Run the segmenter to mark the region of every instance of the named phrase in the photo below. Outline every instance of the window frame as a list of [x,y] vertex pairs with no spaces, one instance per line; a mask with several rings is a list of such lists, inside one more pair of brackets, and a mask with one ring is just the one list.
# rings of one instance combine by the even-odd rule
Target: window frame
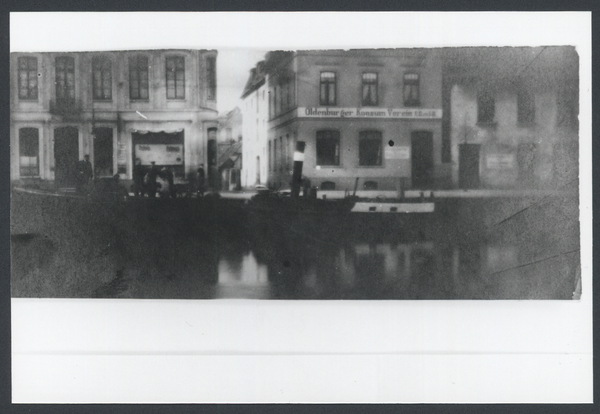
[[[317,131],[316,130],[315,143],[315,155],[316,165],[321,166],[341,166],[341,134],[339,130],[333,129],[322,129]],[[325,155],[319,153],[323,150],[323,146],[326,141],[333,141],[333,156],[326,157],[333,161],[331,162],[323,159]]]
[[[383,167],[383,135],[382,131],[378,130],[363,130],[359,131],[358,148],[358,163],[359,167]],[[366,157],[371,155],[369,154],[364,154],[365,152],[364,145],[369,142],[374,142],[376,141],[378,145],[378,151],[375,162],[366,162],[370,160]]]
[[71,102],[75,101],[76,92],[75,77],[75,58],[72,56],[57,56],[55,59],[55,87],[56,101],[59,102]]
[[421,105],[420,84],[420,74],[416,72],[406,72],[403,76],[403,102],[405,107],[417,107]]
[[522,88],[517,91],[517,124],[520,126],[531,126],[535,124],[535,98],[533,94],[525,88]]
[[[92,57],[92,96],[94,101],[112,101],[112,62],[108,56],[100,55]],[[97,85],[97,73],[99,73],[99,85]],[[108,88],[106,85],[108,82]]]
[[[378,106],[379,104],[378,83],[379,77],[377,72],[363,72],[362,75],[361,101],[361,106]],[[368,79],[368,75],[375,75],[373,79]],[[372,93],[374,89],[374,99]]]
[[[337,106],[337,73],[333,71],[320,71],[319,96],[319,106]],[[332,78],[328,79],[323,76],[328,74],[332,74]],[[333,99],[331,96],[331,86],[333,86]]]
[[216,100],[217,89],[216,56],[206,56],[206,71],[207,99],[209,100]]
[[[34,56],[20,56],[17,60],[17,78],[18,96],[20,100],[24,100],[37,101],[39,96],[38,69],[38,58]],[[33,69],[31,63],[35,61],[35,66]],[[22,90],[27,93],[22,94]],[[23,73],[25,78],[23,80]]]
[[[128,64],[129,62],[129,98],[133,101],[149,101],[150,60],[147,55],[135,55],[129,57]],[[140,78],[142,74],[145,74],[145,79]],[[145,90],[145,97],[143,93]]]
[[[166,56],[165,61],[165,74],[166,96],[167,100],[185,100],[185,56],[179,55],[173,55],[171,56]],[[170,97],[170,83],[172,83],[172,94]],[[172,62],[172,68],[169,67]]]
[[491,91],[484,89],[479,89],[477,92],[477,124],[482,125],[491,125],[495,124],[495,96]]

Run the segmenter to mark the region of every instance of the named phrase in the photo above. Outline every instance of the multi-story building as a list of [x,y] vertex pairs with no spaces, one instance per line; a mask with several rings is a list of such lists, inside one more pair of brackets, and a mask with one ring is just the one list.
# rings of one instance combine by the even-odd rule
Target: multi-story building
[[451,144],[445,146],[442,156],[452,164],[452,179],[454,186],[464,188],[546,188],[557,187],[578,177],[578,133],[579,63],[575,47],[560,47],[460,48],[444,50],[444,88],[443,96],[444,122],[443,140]]
[[[442,68],[439,51],[434,49],[374,49],[370,50],[346,50],[271,52],[252,73],[244,94],[248,117],[243,116],[249,135],[244,134],[245,144],[258,145],[254,152],[266,152],[267,181],[271,187],[287,187],[291,180],[294,147],[297,140],[306,142],[303,173],[317,187],[324,190],[352,190],[358,178],[359,190],[397,190],[401,188],[429,188],[450,180],[450,166],[442,163]],[[260,103],[265,108],[268,102],[268,121],[266,129],[258,116],[250,117],[255,112],[260,115]],[[260,134],[267,130],[266,148],[261,148]],[[249,161],[244,167],[252,168]],[[253,135],[250,130],[259,131]]]
[[266,185],[268,176],[267,136],[269,116],[269,94],[267,81],[268,75],[265,65],[265,61],[261,61],[252,69],[242,95],[243,102],[242,109],[243,129],[242,133],[243,139],[242,158],[244,162],[241,177],[241,186],[246,187],[252,187],[256,185]]
[[209,176],[216,173],[217,122],[216,99],[216,64],[217,52],[213,50],[137,50],[133,51],[22,53],[11,53],[10,60],[11,81],[11,180],[34,180],[60,187],[71,187],[74,181],[74,166],[85,155],[89,155],[97,178],[119,174],[123,179],[131,179],[134,160],[138,157],[144,165],[156,164],[173,168],[177,179],[183,179],[201,163],[207,164]]

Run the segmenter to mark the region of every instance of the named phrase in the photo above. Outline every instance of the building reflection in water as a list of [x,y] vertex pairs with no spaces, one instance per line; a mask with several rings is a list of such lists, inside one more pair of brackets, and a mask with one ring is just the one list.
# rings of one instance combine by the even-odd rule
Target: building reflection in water
[[216,298],[236,298],[259,299],[267,299],[271,297],[268,276],[268,269],[267,265],[258,263],[252,252],[245,252],[238,256],[230,255],[221,257],[218,264],[218,282],[216,290]]

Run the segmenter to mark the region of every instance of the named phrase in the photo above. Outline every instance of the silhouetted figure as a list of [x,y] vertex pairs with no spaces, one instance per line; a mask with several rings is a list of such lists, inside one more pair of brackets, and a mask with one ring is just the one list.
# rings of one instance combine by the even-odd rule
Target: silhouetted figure
[[149,198],[155,198],[157,190],[157,178],[160,172],[158,167],[156,166],[154,161],[152,161],[150,170],[147,175],[147,190]]
[[143,167],[139,158],[136,158],[134,167],[133,168],[134,192],[136,197],[144,197],[145,193],[146,193],[144,181],[145,172],[145,168]]
[[199,196],[203,196],[205,191],[205,177],[204,164],[200,164],[200,166],[197,171],[198,175],[197,180],[197,188],[198,194]]
[[88,192],[88,185],[90,181],[93,177],[93,171],[91,163],[89,160],[89,155],[86,154],[84,157],[84,160],[79,161],[77,167],[77,192],[81,193]]
[[162,194],[163,193],[164,194],[168,193],[171,198],[176,198],[177,194],[176,189],[174,183],[174,175],[170,168],[164,167],[163,167],[160,173],[161,178],[166,181],[167,186],[166,187],[168,188],[163,188]]

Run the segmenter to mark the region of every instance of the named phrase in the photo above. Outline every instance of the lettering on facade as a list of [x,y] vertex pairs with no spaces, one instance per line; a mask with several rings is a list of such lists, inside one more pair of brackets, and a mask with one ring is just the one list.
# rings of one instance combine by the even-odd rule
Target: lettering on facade
[[298,110],[298,117],[327,118],[383,118],[406,119],[442,119],[442,109],[415,109],[395,108],[375,109],[353,108],[339,108],[317,107],[300,107]]

